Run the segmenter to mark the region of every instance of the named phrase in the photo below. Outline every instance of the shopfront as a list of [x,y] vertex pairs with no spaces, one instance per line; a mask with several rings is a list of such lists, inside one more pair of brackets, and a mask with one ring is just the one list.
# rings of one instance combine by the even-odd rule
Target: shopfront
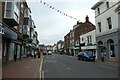
[[3,62],[10,61],[8,60],[13,60],[14,58],[14,51],[16,42],[15,44],[13,41],[17,40],[17,33],[16,33],[7,26],[6,24],[2,23],[2,28],[4,29],[4,33],[2,35],[2,49],[3,51],[2,52]]

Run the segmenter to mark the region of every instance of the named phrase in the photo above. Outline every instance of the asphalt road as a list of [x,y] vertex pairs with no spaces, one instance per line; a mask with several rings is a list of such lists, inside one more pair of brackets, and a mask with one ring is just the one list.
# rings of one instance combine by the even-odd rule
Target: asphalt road
[[42,69],[42,77],[45,78],[118,78],[118,69],[108,66],[102,65],[96,62],[88,62],[77,60],[77,58],[75,57],[73,57],[65,55],[54,54],[52,55],[45,55],[43,56]]

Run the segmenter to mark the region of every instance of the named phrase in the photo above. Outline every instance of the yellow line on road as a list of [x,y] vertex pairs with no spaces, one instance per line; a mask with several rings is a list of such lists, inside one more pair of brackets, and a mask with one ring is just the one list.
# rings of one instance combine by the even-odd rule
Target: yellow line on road
[[41,61],[39,70],[40,76],[39,75],[40,80],[41,80],[45,79],[43,77],[42,65],[43,61],[43,57],[41,57]]
[[41,80],[44,80],[44,71],[42,71],[42,73]]

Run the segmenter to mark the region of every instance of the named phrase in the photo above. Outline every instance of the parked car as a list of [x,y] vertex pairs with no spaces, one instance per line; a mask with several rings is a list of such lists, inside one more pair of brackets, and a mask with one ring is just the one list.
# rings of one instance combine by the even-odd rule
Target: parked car
[[49,50],[48,55],[52,55],[52,52],[50,51]]
[[47,55],[47,52],[43,52],[43,55]]
[[79,52],[77,56],[78,60],[89,61],[95,61],[95,57],[92,53],[88,52]]

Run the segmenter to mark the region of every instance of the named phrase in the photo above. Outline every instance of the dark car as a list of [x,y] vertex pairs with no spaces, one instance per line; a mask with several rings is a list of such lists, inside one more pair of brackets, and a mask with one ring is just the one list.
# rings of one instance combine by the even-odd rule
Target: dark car
[[80,52],[79,54],[78,52],[77,58],[78,56],[78,60],[89,61],[95,61],[95,57],[92,53],[88,52]]
[[43,52],[43,55],[47,55],[47,52]]

